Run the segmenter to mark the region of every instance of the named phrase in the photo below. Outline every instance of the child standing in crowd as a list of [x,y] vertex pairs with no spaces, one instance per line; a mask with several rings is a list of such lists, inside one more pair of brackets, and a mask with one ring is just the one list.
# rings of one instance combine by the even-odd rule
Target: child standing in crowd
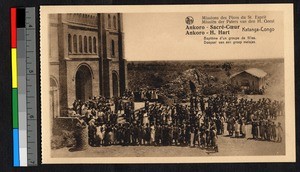
[[257,120],[258,119],[254,119],[252,122],[252,131],[253,139],[257,140],[258,138],[259,128],[259,124]]
[[218,148],[217,139],[218,138],[216,129],[214,128],[216,127],[212,127],[211,134],[212,142],[212,146],[211,144],[212,148],[216,151],[214,152],[218,152]]
[[278,143],[282,142],[282,136],[283,130],[280,122],[278,122],[278,126],[276,127],[277,129],[277,142],[280,142]]
[[271,128],[272,128],[271,134],[272,132],[271,137],[272,141],[276,141],[276,136],[277,138],[276,131],[276,126],[275,122],[272,122]]
[[243,119],[245,118],[241,119],[240,124],[241,122],[240,129],[242,131],[240,131],[243,139],[244,138],[246,137],[246,128],[245,119]]
[[155,139],[155,126],[153,125],[151,125],[150,130],[151,130],[150,133],[150,144],[153,145],[154,145]]
[[235,130],[235,137],[238,138],[240,133],[240,125],[236,119],[234,126]]
[[193,147],[194,147],[194,140],[195,132],[195,128],[193,127],[191,127],[190,134],[190,146]]

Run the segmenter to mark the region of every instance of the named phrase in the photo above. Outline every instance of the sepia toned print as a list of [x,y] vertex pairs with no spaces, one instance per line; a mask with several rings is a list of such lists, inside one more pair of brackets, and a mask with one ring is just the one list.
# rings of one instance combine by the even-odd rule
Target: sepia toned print
[[280,162],[295,161],[294,130],[295,124],[294,101],[293,44],[292,27],[292,13],[288,12],[290,5],[247,5],[247,11],[240,5],[232,5],[232,10],[228,12],[228,6],[216,6],[213,12],[208,6],[140,6],[132,7],[120,6],[116,8],[91,6],[58,7],[50,6],[41,8],[41,35],[42,131],[42,163],[166,163],[177,162],[181,163],[230,162]]

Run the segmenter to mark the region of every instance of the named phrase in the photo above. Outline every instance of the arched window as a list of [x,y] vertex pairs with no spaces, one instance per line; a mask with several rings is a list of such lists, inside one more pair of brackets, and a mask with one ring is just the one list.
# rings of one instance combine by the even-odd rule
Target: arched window
[[113,26],[115,30],[117,27],[116,15],[115,17],[114,15],[113,20]]
[[92,53],[92,39],[90,35],[89,38],[89,53]]
[[71,53],[72,53],[72,39],[71,34],[68,34],[68,52]]
[[115,47],[114,40],[112,40],[111,43],[111,52],[113,58],[115,55]]
[[97,51],[96,37],[93,37],[93,52],[96,53]]
[[111,17],[112,16],[108,15],[108,28],[111,28]]
[[73,49],[76,54],[77,52],[77,35],[75,35],[77,34],[73,35]]
[[84,52],[87,53],[87,38],[88,37],[84,36]]
[[82,36],[80,34],[79,39],[79,52],[82,53],[83,51],[82,40]]

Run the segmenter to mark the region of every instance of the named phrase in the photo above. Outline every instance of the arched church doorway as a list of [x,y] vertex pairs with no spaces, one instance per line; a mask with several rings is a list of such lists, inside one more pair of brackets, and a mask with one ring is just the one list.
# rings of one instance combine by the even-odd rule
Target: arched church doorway
[[92,97],[92,75],[90,69],[85,65],[81,65],[78,69],[76,73],[75,83],[76,93],[76,99],[78,100],[85,101]]
[[53,78],[51,76],[50,81],[50,112],[52,117],[54,118],[59,116],[59,94],[57,81]]
[[113,87],[113,97],[118,97],[119,95],[119,87],[118,76],[116,72],[114,72],[112,73]]

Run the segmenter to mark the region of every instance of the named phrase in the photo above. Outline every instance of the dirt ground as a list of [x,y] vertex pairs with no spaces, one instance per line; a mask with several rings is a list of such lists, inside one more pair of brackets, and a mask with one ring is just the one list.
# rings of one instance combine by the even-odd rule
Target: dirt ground
[[[52,157],[173,157],[196,156],[248,156],[271,155],[285,155],[285,139],[283,136],[283,142],[280,143],[264,141],[253,140],[251,133],[251,125],[248,125],[246,138],[232,138],[227,136],[227,132],[223,135],[219,135],[218,142],[219,148],[219,152],[216,153],[211,150],[207,150],[196,147],[190,148],[192,147],[168,146],[119,146],[93,147],[89,147],[83,151],[70,152],[68,148],[64,148],[60,149],[52,150]],[[284,116],[280,116],[276,122],[281,122],[284,129]]]

